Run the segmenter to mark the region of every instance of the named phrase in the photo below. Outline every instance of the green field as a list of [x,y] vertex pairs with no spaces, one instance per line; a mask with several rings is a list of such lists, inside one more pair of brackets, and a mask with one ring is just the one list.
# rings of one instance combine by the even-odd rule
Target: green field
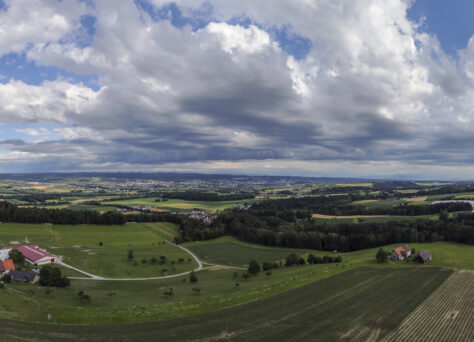
[[380,339],[396,327],[419,305],[452,273],[450,269],[428,268],[405,268],[392,270],[377,268],[357,268],[294,290],[246,304],[202,315],[150,323],[116,326],[68,326],[42,325],[4,320],[0,321],[0,333],[13,341],[32,338],[36,341],[154,341],[213,340],[231,339],[237,341],[260,341],[264,339],[271,341],[363,341]]
[[[11,241],[23,243],[26,239],[31,243],[36,243],[45,248],[54,254],[63,257],[64,262],[93,274],[106,277],[123,277],[127,278],[146,277],[154,277],[163,275],[180,273],[194,269],[198,266],[194,260],[188,261],[190,257],[186,252],[164,241],[171,240],[177,233],[177,227],[169,223],[159,222],[116,226],[79,225],[75,226],[61,225],[44,225],[0,224],[0,246],[5,247],[11,245]],[[151,258],[159,258],[164,255],[168,260],[165,264],[161,265],[149,263]],[[133,250],[134,258],[131,262],[127,258],[128,250]],[[178,263],[179,259],[185,259],[184,263]],[[99,246],[100,241],[103,245]]]
[[254,259],[261,263],[265,261],[275,261],[285,259],[289,254],[294,252],[299,253],[305,253],[308,251],[295,249],[277,248],[271,248],[244,243],[229,237],[224,237],[213,240],[211,243],[207,242],[188,243],[184,245],[202,258],[201,259],[215,264],[239,266],[247,266],[249,261]]

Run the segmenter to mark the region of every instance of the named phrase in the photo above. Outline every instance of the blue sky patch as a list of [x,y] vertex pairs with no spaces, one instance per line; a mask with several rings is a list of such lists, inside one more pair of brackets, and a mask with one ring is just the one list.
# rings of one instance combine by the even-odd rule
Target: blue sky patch
[[39,85],[45,81],[53,81],[59,79],[64,79],[69,81],[72,83],[82,83],[95,91],[99,90],[98,77],[97,75],[81,75],[73,73],[57,67],[37,65],[34,61],[28,61],[25,55],[26,54],[10,53],[1,57],[0,58],[0,83],[8,83],[10,79],[20,80],[29,85]]
[[422,25],[421,30],[436,35],[444,51],[454,57],[457,57],[457,50],[465,48],[470,38],[474,32],[474,1],[470,0],[440,1],[442,0],[417,0],[408,11],[408,18],[417,23],[421,18],[425,18],[424,24]]

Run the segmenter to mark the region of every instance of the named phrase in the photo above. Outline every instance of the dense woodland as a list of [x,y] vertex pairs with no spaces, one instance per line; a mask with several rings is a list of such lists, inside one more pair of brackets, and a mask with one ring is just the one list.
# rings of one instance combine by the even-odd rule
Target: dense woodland
[[329,225],[310,219],[311,213],[316,212],[342,215],[347,214],[360,213],[361,208],[348,205],[346,199],[337,197],[328,198],[320,197],[264,201],[254,204],[250,210],[244,211],[228,211],[218,216],[210,227],[185,225],[182,230],[182,239],[186,241],[210,239],[225,235],[232,235],[244,241],[271,246],[325,250],[351,251],[380,246],[387,244],[402,242],[419,242],[450,241],[470,244],[474,244],[474,213],[459,214],[453,218],[449,218],[448,212],[468,210],[472,210],[470,205],[465,203],[445,203],[437,205],[413,206],[414,210],[407,207],[380,208],[376,211],[370,213],[402,215],[440,214],[440,220],[419,219],[415,221],[411,220],[400,220],[389,222],[364,222],[352,224],[345,223]]

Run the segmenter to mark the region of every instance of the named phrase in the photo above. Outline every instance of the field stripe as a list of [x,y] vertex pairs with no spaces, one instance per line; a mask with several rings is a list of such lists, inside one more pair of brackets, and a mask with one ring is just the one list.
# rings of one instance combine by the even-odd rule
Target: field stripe
[[396,341],[447,341],[472,342],[474,338],[474,272],[462,270],[454,273],[431,295],[419,306],[401,323],[399,327],[390,333],[384,340],[385,342]]

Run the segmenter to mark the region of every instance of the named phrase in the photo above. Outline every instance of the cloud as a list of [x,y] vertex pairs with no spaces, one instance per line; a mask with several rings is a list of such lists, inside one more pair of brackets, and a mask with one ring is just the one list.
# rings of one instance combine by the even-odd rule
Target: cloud
[[[421,31],[418,25],[408,20],[406,14],[409,2],[400,0],[320,1],[214,1],[176,0],[183,24],[179,26],[169,9],[164,16],[160,11],[168,5],[169,1],[153,0],[154,8],[151,12],[131,1],[96,1],[88,7],[83,1],[37,1],[41,14],[54,19],[50,22],[37,18],[24,1],[9,2],[7,11],[0,14],[19,23],[30,21],[36,30],[14,37],[15,23],[2,28],[7,33],[0,37],[0,53],[23,51],[29,60],[39,65],[56,67],[81,75],[98,75],[99,91],[94,91],[83,84],[60,79],[32,86],[16,79],[0,85],[0,120],[10,122],[57,122],[61,127],[54,130],[57,140],[8,145],[11,151],[36,156],[37,163],[55,158],[63,162],[62,167],[78,168],[76,160],[94,169],[140,167],[156,169],[161,165],[193,164],[202,170],[207,164],[244,165],[242,161],[266,162],[281,170],[278,165],[298,165],[298,161],[330,165],[365,162],[381,170],[381,163],[449,165],[471,165],[474,158],[469,132],[474,128],[473,37],[457,61],[444,53],[435,37]],[[291,36],[307,40],[309,48],[306,55],[297,57],[274,32],[284,29]],[[95,17],[95,32],[87,45],[79,43],[80,18],[85,14]],[[15,45],[6,38],[11,30]]]

